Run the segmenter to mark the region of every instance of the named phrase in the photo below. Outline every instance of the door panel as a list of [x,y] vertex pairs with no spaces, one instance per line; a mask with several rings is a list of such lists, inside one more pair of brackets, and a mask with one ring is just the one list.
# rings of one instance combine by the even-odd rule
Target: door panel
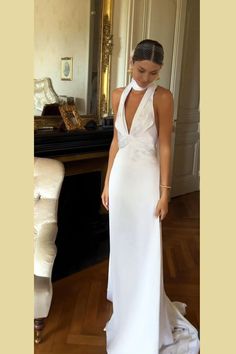
[[175,121],[176,130],[175,135],[175,141],[173,162],[172,185],[172,190],[171,197],[199,190],[199,103],[199,0],[191,1],[187,0],[185,33],[183,51],[183,58],[180,83],[179,98],[177,114]]

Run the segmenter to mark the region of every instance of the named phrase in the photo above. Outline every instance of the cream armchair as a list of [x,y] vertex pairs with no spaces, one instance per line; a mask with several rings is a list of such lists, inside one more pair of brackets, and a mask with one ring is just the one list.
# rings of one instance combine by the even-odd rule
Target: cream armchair
[[60,99],[53,87],[52,82],[50,78],[45,77],[45,78],[38,79],[34,79],[34,115],[41,115],[45,104],[58,103],[60,102]]
[[35,342],[38,343],[41,341],[41,332],[44,326],[44,321],[49,312],[51,303],[53,290],[52,287],[51,277],[53,265],[56,255],[56,248],[55,241],[58,229],[57,224],[57,217],[58,201],[61,188],[64,177],[64,167],[62,163],[53,159],[35,157],[34,164],[34,243],[34,315],[35,337]]

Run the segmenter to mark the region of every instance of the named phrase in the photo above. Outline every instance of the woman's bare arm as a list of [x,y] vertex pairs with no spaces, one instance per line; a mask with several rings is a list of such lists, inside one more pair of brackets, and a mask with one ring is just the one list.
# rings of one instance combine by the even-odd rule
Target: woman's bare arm
[[[159,141],[160,159],[160,184],[166,185],[170,186],[170,174],[171,152],[171,140],[173,121],[173,98],[172,93],[168,90],[160,87],[160,92],[155,95],[154,105],[156,109],[158,118]],[[168,189],[162,188],[162,191],[161,195],[168,195]]]
[[116,116],[119,104],[121,94],[123,90],[122,88],[116,88],[112,93],[112,107],[114,114],[114,127],[113,138],[110,146],[109,153],[108,165],[105,180],[105,186],[108,186],[109,184],[109,180],[110,174],[115,157],[119,149],[118,144],[117,128],[116,130],[115,125]]

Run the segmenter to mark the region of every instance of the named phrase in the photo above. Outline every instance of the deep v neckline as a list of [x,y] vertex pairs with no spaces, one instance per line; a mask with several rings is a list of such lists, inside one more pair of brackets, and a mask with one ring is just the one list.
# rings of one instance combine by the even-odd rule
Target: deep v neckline
[[150,87],[147,88],[137,107],[137,108],[131,121],[131,123],[130,130],[128,130],[127,120],[126,119],[126,115],[125,104],[128,97],[132,89],[132,86],[131,86],[126,94],[125,99],[124,97],[123,108],[123,114],[126,130],[127,134],[130,135],[132,130],[133,125],[138,112],[139,111],[141,106],[143,103],[148,91],[149,91]]

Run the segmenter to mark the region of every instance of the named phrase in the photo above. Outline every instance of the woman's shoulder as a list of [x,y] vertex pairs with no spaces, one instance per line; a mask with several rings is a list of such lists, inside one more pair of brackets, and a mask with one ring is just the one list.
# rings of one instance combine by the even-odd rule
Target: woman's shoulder
[[125,88],[126,87],[117,87],[119,88],[115,88],[112,92],[112,99],[114,103],[115,103],[119,102],[121,95]]
[[124,90],[126,88],[124,87],[117,87],[119,88],[115,88],[112,92],[112,95],[115,96],[120,96]]
[[168,98],[173,97],[173,96],[170,90],[165,88],[161,86],[157,86],[157,87],[154,93],[154,97],[157,98]]
[[154,94],[154,105],[157,106],[159,105],[157,104],[163,104],[167,103],[168,105],[172,100],[173,102],[173,96],[172,92],[168,89],[165,88],[161,86],[158,86],[155,91]]

